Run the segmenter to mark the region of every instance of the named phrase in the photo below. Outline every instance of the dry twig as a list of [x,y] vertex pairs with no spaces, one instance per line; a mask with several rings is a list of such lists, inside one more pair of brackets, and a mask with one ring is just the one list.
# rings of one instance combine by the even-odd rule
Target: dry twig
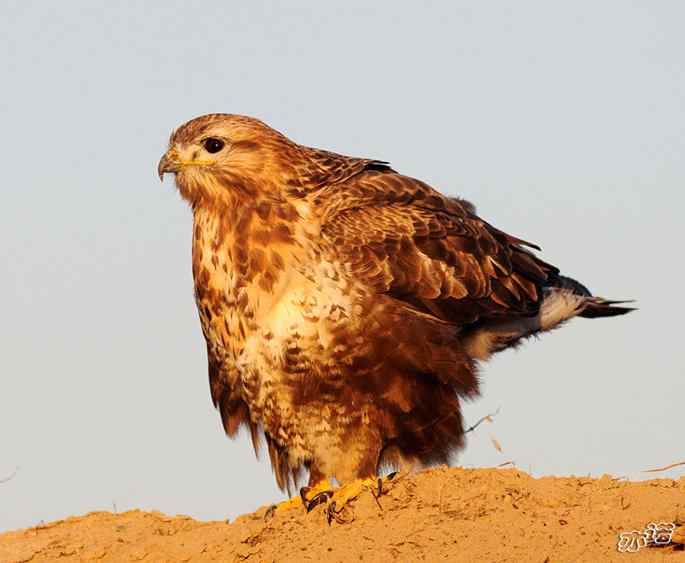
[[510,460],[502,463],[494,467],[499,468],[501,468],[506,466],[510,466],[515,467],[515,462],[512,460]]
[[683,462],[679,462],[668,465],[664,467],[658,468],[653,469],[643,470],[644,473],[648,473],[665,471],[679,466],[685,465],[685,461],[681,461]]
[[482,417],[476,423],[471,426],[466,430],[465,430],[464,434],[468,433],[474,430],[481,424],[485,421],[492,422],[493,417],[497,415],[500,411],[501,407],[498,407],[498,408],[495,412]]

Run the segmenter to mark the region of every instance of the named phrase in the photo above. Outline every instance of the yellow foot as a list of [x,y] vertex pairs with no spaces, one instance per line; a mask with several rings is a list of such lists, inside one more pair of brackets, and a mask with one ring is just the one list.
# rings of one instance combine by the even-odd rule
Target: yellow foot
[[269,520],[277,513],[283,512],[295,508],[300,508],[304,506],[308,512],[311,510],[310,505],[311,501],[316,497],[323,494],[332,494],[330,483],[325,480],[312,487],[302,487],[300,494],[280,503],[270,506],[265,513],[264,519]]
[[333,494],[333,489],[328,480],[324,480],[312,487],[304,487],[300,489],[300,497],[307,511],[310,512],[314,507],[323,502]]
[[378,498],[382,492],[382,481],[378,478],[368,478],[366,479],[357,479],[340,487],[329,496],[326,512],[329,525],[334,520],[339,523],[349,523],[354,520],[354,516],[349,516],[348,503],[359,497],[364,491],[370,491],[378,504]]
[[350,506],[351,501],[357,499],[362,493],[369,491],[380,508],[378,499],[386,489],[385,483],[393,480],[396,474],[392,474],[384,479],[377,478],[357,479],[343,485],[337,489],[333,489],[327,479],[312,487],[302,487],[300,495],[268,508],[264,517],[265,522],[277,514],[293,508],[304,507],[308,513],[320,504],[326,504],[325,512],[329,525],[334,520],[340,524],[353,522],[354,514]]

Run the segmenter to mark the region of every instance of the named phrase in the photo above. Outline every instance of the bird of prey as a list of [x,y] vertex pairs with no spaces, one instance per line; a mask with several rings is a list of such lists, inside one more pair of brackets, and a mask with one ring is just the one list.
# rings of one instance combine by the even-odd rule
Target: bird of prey
[[[445,196],[422,181],[399,174],[385,161],[350,157],[297,144],[255,118],[230,114],[210,114],[189,121],[172,133],[168,150],[158,164],[159,177],[174,172],[177,188],[193,210],[192,261],[196,303],[206,343],[211,394],[227,434],[233,437],[242,425],[250,431],[256,452],[264,436],[277,484],[289,491],[308,470],[309,486],[301,490],[305,507],[323,494],[334,513],[376,479],[380,466],[442,463],[465,442],[460,400],[478,395],[477,367],[492,355],[576,317],[594,318],[620,315],[632,310],[618,302],[595,297],[584,287],[532,253],[538,246],[503,232],[479,217],[471,202]],[[341,486],[333,491],[333,479]]]

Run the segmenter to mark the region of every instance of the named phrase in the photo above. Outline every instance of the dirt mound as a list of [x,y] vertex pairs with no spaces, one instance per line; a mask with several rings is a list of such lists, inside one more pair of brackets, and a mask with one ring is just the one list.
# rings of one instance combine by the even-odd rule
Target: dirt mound
[[[302,509],[293,509],[265,521],[267,506],[230,524],[224,521],[200,522],[184,516],[169,517],[155,512],[130,511],[125,513],[98,512],[0,535],[0,558],[1,562],[78,561],[318,561],[501,561],[533,562],[574,561],[674,561],[685,562],[685,477],[632,483],[610,478],[533,478],[516,469],[466,469],[441,467],[391,481],[377,503],[370,491],[363,494],[350,506],[350,524],[328,523],[323,505],[306,515]],[[661,540],[671,539],[667,546],[645,545],[641,533],[650,522],[675,524],[675,532],[668,528]],[[624,539],[623,549],[640,549],[639,555],[618,552],[619,533],[635,531]]]

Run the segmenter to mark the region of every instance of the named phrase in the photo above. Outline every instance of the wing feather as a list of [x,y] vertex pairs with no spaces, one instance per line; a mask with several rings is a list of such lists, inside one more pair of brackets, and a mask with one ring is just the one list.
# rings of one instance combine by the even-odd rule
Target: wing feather
[[352,274],[379,292],[388,294],[440,319],[452,322],[469,323],[482,318],[533,315],[539,309],[543,286],[559,272],[556,268],[542,261],[525,248],[537,246],[498,230],[477,216],[472,205],[459,199],[445,197],[422,182],[396,173],[390,169],[382,171],[363,171],[341,183],[328,185],[317,193],[316,202],[323,218],[321,234],[339,260],[347,264]]

